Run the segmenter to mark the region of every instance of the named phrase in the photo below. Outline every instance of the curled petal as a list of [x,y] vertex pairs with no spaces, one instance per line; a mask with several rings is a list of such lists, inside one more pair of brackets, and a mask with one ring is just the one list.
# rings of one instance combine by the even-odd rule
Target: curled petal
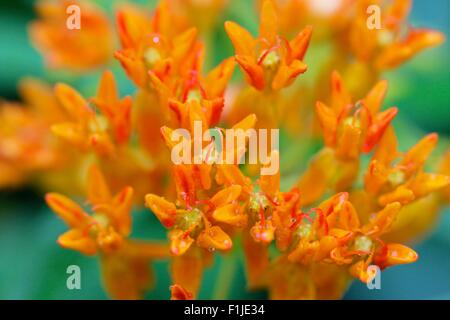
[[157,217],[162,224],[166,227],[171,227],[175,223],[176,213],[176,206],[172,203],[168,201],[161,197],[152,194],[148,194],[145,198],[146,204],[152,211]]
[[418,258],[418,254],[415,251],[408,247],[400,244],[388,244],[379,251],[374,257],[374,262],[382,269],[392,266],[402,264],[407,264],[415,262]]
[[412,190],[402,185],[401,185],[391,192],[380,196],[378,203],[382,206],[385,206],[393,202],[399,202],[404,205],[409,203],[415,199],[415,196]]
[[237,212],[236,213],[237,207],[233,204],[229,204],[220,207],[213,212],[213,217],[216,221],[224,223],[238,227],[242,227],[246,225],[247,221],[247,215]]
[[375,215],[373,219],[362,229],[364,233],[370,233],[371,235],[378,236],[386,233],[390,231],[392,226],[396,219],[401,208],[401,204],[398,202],[394,202],[389,204]]
[[93,255],[97,253],[97,247],[96,243],[89,235],[89,234],[79,229],[71,229],[65,233],[60,236],[57,241],[62,247],[78,251],[86,255]]
[[247,82],[257,90],[264,90],[265,86],[264,68],[257,64],[254,58],[250,56],[236,55],[236,61],[240,66],[246,77]]
[[180,256],[184,254],[191,246],[194,241],[189,235],[181,230],[177,229],[174,230],[173,230],[169,233],[170,245],[170,251],[173,255],[178,256]]
[[228,234],[224,232],[221,228],[217,226],[213,226],[202,231],[197,239],[197,246],[211,250],[217,249],[220,250],[229,250],[232,246],[232,242]]

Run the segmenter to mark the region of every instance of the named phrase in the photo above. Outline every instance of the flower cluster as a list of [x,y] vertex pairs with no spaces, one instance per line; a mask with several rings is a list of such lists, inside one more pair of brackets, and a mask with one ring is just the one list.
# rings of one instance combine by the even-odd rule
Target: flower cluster
[[[381,78],[384,70],[396,68],[424,49],[437,45],[443,41],[443,34],[433,30],[406,28],[411,0],[380,1],[344,0],[327,12],[308,0],[274,0],[254,1],[260,13],[258,37],[233,21],[226,21],[222,30],[234,48],[235,54],[204,73],[214,43],[210,33],[229,3],[221,0],[195,1],[161,0],[153,11],[123,2],[115,8],[115,30],[107,14],[92,4],[84,1],[75,1],[81,8],[81,30],[65,29],[66,6],[74,1],[47,1],[38,1],[39,18],[29,26],[32,41],[44,56],[50,68],[75,72],[79,75],[103,70],[95,96],[85,96],[67,84],[57,83],[53,89],[40,81],[29,79],[22,82],[23,109],[9,103],[1,104],[0,187],[8,187],[36,181],[47,190],[78,196],[86,193],[90,212],[60,193],[49,192],[45,197],[47,204],[70,228],[57,241],[63,247],[99,257],[106,291],[114,298],[140,299],[151,284],[150,260],[169,259],[172,280],[171,295],[173,299],[197,298],[204,269],[211,265],[215,254],[234,255],[237,250],[243,250],[248,289],[266,289],[272,299],[340,299],[353,278],[366,282],[373,278],[368,266],[375,265],[380,269],[416,261],[419,255],[406,244],[431,228],[440,209],[450,198],[450,155],[445,156],[434,174],[425,171],[426,162],[437,143],[437,134],[429,134],[406,152],[400,152],[392,124],[398,112],[396,107],[382,108],[389,83]],[[281,161],[281,169],[273,175],[257,175],[263,164],[226,164],[210,161],[175,164],[170,161],[170,153],[176,144],[172,133],[178,127],[193,133],[195,122],[200,122],[203,129],[281,129],[289,146],[271,151],[270,157]],[[131,239],[131,209],[145,204],[167,230],[168,243]],[[368,30],[366,7],[378,1],[382,10],[383,29]],[[319,65],[308,54],[311,48],[324,42],[332,44],[328,60]],[[137,90],[129,96],[121,97],[116,82],[118,74],[126,74]],[[206,159],[231,154],[245,155],[249,147],[247,139],[243,150],[207,150]],[[241,70],[243,81],[232,81],[235,65]],[[324,141],[313,156],[310,150],[317,139]],[[308,70],[319,69],[316,76],[307,78]]]

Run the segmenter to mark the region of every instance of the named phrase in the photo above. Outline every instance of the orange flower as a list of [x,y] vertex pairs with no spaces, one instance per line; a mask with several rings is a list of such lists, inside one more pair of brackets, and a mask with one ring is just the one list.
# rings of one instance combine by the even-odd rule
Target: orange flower
[[128,142],[131,131],[131,110],[132,100],[130,96],[127,96],[120,101],[113,74],[109,71],[105,71],[103,75],[100,84],[97,95],[98,96],[92,99],[93,103],[99,108],[103,115],[107,118],[114,136],[115,140],[119,145]]
[[332,75],[331,82],[331,108],[319,101],[316,106],[316,112],[322,128],[325,142],[327,146],[335,148],[337,157],[350,159],[358,157],[361,151],[366,153],[371,151],[381,138],[389,125],[397,113],[397,108],[393,107],[382,112],[380,112],[382,102],[386,93],[387,87],[387,81],[380,81],[368,94],[362,101],[353,103],[345,87],[339,74],[335,71]]
[[392,203],[373,215],[372,219],[366,224],[361,227],[357,211],[348,200],[348,194],[341,193],[323,202],[317,209],[313,209],[314,215],[309,214],[295,213],[292,225],[295,236],[294,241],[295,245],[293,250],[288,255],[288,260],[306,265],[319,262],[330,262],[330,260],[339,265],[350,265],[350,271],[352,275],[359,278],[363,282],[367,281],[367,267],[372,263],[377,265],[382,269],[394,265],[414,262],[417,258],[417,254],[413,250],[398,244],[384,244],[380,237],[389,232],[401,208],[401,204],[397,202]]
[[[401,155],[397,149],[397,143],[395,135],[393,131],[389,131],[389,133],[384,137],[372,159],[365,177],[365,188],[369,193],[377,195],[379,205],[383,206],[394,201],[398,201],[405,205],[416,199],[426,196],[449,185],[450,183],[450,177],[445,175],[426,173],[423,172],[423,167],[427,159],[437,143],[438,138],[437,134],[429,134],[420,141],[407,152]],[[400,156],[400,161],[393,163]]]
[[185,23],[172,13],[170,9],[167,1],[161,1],[152,18],[150,19],[143,13],[141,8],[127,5],[117,12],[117,22],[121,43],[123,48],[115,53],[115,56],[120,62],[130,78],[139,86],[145,88],[148,82],[148,71],[151,70],[155,75],[161,79],[165,79],[173,75],[177,75],[186,68],[187,70],[196,69],[193,65],[196,63],[198,50],[193,50],[199,46],[197,42],[197,32],[195,28],[186,28]]
[[304,73],[307,68],[306,64],[302,61],[306,53],[311,36],[312,31],[312,27],[307,27],[302,31],[290,42],[284,39],[278,35],[278,19],[272,0],[266,0],[262,6],[260,22],[260,32],[259,36],[256,40],[250,33],[234,22],[227,21],[225,24],[226,31],[233,44],[236,53],[235,57],[242,70],[246,77],[248,83],[258,90],[279,90],[290,85],[296,78],[300,74]]
[[211,198],[207,200],[196,199],[195,185],[192,169],[179,165],[174,168],[174,172],[179,196],[180,205],[177,206],[161,197],[150,194],[146,196],[146,204],[158,218],[163,225],[171,229],[169,236],[172,254],[177,255],[182,255],[191,247],[195,239],[197,246],[210,250],[229,250],[232,246],[232,241],[228,234],[224,232],[222,228],[217,225],[212,225],[211,221],[233,225],[241,224],[246,221],[240,212],[241,210],[238,201],[242,188],[237,185],[226,188],[218,192]]
[[101,111],[108,121],[96,114],[89,104],[80,94],[70,87],[64,84],[57,84],[55,87],[55,93],[57,98],[68,114],[72,121],[65,122],[56,124],[52,126],[52,130],[55,134],[84,151],[92,149],[102,156],[111,156],[115,151],[115,146],[113,139],[119,145],[127,142],[130,134],[131,118],[131,97],[126,97],[122,100],[119,99],[113,76],[108,70],[103,75],[100,85],[97,97],[91,99]]
[[69,15],[65,12],[69,6],[74,4],[74,1],[63,0],[63,1],[42,0],[37,3],[37,8],[39,19],[31,24],[30,29],[30,35],[37,48],[43,53],[49,66],[53,68],[61,68],[70,69],[76,71],[84,71],[104,65],[110,60],[113,50],[112,29],[107,18],[103,12],[93,4],[86,1],[75,2],[80,8],[80,29],[76,29],[70,30],[66,25]]
[[[386,5],[382,5],[381,29],[369,29],[367,26],[367,9],[370,5],[377,4],[373,1],[363,0],[357,0],[356,16],[350,28],[349,35],[349,41],[351,50],[358,60],[365,62],[371,62],[379,70],[392,69],[402,64],[423,50],[441,44],[446,37],[440,32],[428,29],[419,29],[409,28],[403,37],[404,29],[408,27],[406,20],[409,14],[412,2],[411,0],[397,0],[391,1]],[[376,1],[379,5],[381,1]]]
[[58,238],[58,243],[63,247],[78,251],[87,255],[100,255],[105,286],[114,298],[123,299],[135,299],[141,296],[142,292],[147,289],[150,280],[147,266],[150,259],[164,257],[168,255],[167,247],[163,245],[128,240],[131,230],[131,217],[130,213],[133,190],[131,187],[126,187],[113,196],[110,191],[102,174],[96,167],[90,167],[87,190],[89,203],[92,207],[94,214],[90,215],[80,206],[65,196],[55,193],[48,193],[45,198],[48,205],[71,229]]
[[380,112],[382,102],[387,89],[387,81],[381,81],[371,90],[363,100],[353,103],[351,98],[337,72],[333,72],[331,80],[331,102],[329,107],[321,102],[317,102],[316,111],[324,138],[325,147],[312,159],[308,168],[299,181],[298,186],[302,195],[302,204],[308,204],[317,200],[330,188],[336,191],[347,190],[357,178],[361,153],[368,153],[377,145],[397,113],[397,108],[393,107]]
[[19,185],[23,183],[31,176],[42,178],[41,182],[47,183],[52,173],[63,167],[71,161],[61,152],[60,145],[51,134],[50,127],[53,123],[63,120],[64,116],[50,86],[36,79],[28,78],[21,81],[19,87],[19,92],[24,101],[25,105],[6,102],[0,102],[0,166],[2,173],[0,180],[0,188]]
[[179,78],[175,81],[171,81],[167,79],[163,81],[152,71],[150,71],[150,79],[153,86],[160,98],[163,107],[167,104],[170,111],[170,115],[173,125],[185,128],[189,128],[192,121],[201,119],[205,127],[209,127],[215,125],[219,121],[224,105],[224,92],[234,70],[234,61],[231,59],[226,59],[218,66],[209,72],[206,77],[202,77],[199,70],[191,70],[187,76]]

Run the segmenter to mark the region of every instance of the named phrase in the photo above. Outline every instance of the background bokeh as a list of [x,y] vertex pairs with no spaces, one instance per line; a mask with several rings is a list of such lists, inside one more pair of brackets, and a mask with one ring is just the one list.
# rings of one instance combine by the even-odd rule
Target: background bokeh
[[[56,237],[65,230],[64,224],[45,206],[40,192],[33,189],[0,191],[0,299],[101,299],[106,298],[101,287],[98,266],[95,258],[87,258],[78,253],[60,248],[55,242]],[[437,131],[444,141],[450,139],[450,72],[448,66],[450,62],[450,45],[448,40],[442,47],[429,50],[394,72],[386,74],[391,83],[386,105],[397,105],[401,110],[395,122],[403,149],[409,147],[426,132]],[[369,291],[364,284],[355,282],[346,294],[346,299],[450,299],[450,210],[442,215],[433,232],[413,246],[421,257],[417,263],[386,270],[382,275],[382,289]],[[93,93],[99,73],[78,79],[66,74],[50,72],[44,68],[41,57],[32,47],[27,36],[27,25],[34,16],[32,0],[20,0],[12,1],[0,0],[0,97],[9,100],[17,99],[16,84],[21,77],[31,75],[53,82],[62,80],[70,83],[85,93]],[[245,290],[244,271],[242,266],[243,256],[238,265],[229,263],[226,258],[216,257],[215,266],[206,271],[199,298],[224,298],[222,292],[230,292],[229,298],[265,298],[265,293],[250,293]],[[450,38],[450,0],[415,0],[410,22],[415,26],[425,26],[443,31]],[[257,28],[252,0],[234,0],[222,15],[253,30]],[[134,214],[133,238],[143,238],[164,239],[165,234],[153,216],[143,211]],[[168,299],[170,282],[167,262],[159,262],[155,267],[156,289],[148,294],[148,298]],[[234,53],[220,22],[211,34],[216,45],[210,63],[214,63]],[[73,264],[80,265],[82,274],[82,289],[73,291],[66,290],[66,267]],[[120,83],[122,93],[132,93],[130,83],[122,76]],[[107,0],[97,0],[100,4],[110,8],[112,1]],[[435,156],[441,153],[438,147]],[[155,1],[135,1],[143,3]]]

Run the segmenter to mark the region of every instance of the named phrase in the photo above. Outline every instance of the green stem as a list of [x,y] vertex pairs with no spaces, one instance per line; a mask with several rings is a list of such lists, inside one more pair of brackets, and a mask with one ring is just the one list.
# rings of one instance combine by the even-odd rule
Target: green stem
[[233,283],[234,276],[237,269],[237,255],[233,252],[228,253],[230,254],[224,255],[218,273],[217,281],[214,288],[212,296],[212,300],[224,300],[229,298],[231,287]]

